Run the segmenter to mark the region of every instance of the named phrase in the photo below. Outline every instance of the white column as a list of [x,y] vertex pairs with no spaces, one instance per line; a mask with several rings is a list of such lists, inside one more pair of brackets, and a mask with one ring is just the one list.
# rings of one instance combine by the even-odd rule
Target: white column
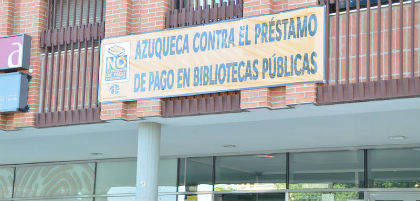
[[136,201],[157,201],[158,189],[158,170],[160,151],[160,145],[161,125],[158,123],[154,123],[149,122],[145,123],[140,123],[138,130],[138,141],[137,164],[136,193]]

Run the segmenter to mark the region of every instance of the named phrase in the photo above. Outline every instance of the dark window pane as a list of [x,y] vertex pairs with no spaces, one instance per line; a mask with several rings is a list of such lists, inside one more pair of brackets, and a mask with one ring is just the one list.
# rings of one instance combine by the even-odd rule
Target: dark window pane
[[136,161],[135,160],[131,161],[119,161],[105,162],[101,162],[97,164],[96,189],[95,193],[100,195],[105,194],[112,194],[131,193],[135,193],[136,189]]
[[363,187],[364,183],[364,156],[363,151],[339,151],[337,152],[322,152],[300,153],[296,153],[290,154],[290,189],[311,188],[352,188]]
[[180,192],[185,191],[185,187],[184,189],[180,189],[183,188],[185,185],[185,168],[186,160],[185,158],[181,158],[180,160],[179,158],[178,171],[178,184],[179,190]]
[[246,194],[227,194],[217,195],[217,193],[214,197],[214,201],[284,201],[285,199],[285,194],[283,193],[264,193],[266,194],[258,193],[248,193]]
[[218,191],[243,190],[272,190],[285,189],[286,185],[286,154],[263,154],[261,155],[233,156],[216,157],[216,181],[215,190]]
[[11,198],[12,196],[14,170],[13,168],[0,168],[0,199]]
[[[87,6],[88,8],[88,2],[87,0],[77,0],[76,5],[76,14],[74,17],[74,12],[75,0],[62,0],[56,2],[55,28],[59,28],[69,26],[73,26],[73,22],[77,27],[82,19],[82,24],[86,24],[86,22],[90,23],[103,21],[100,19],[101,15],[100,11],[101,11],[102,2],[101,0],[90,0],[89,13],[89,20],[87,20],[88,11]],[[82,1],[83,1],[83,13],[81,16],[80,9],[80,5]],[[95,11],[95,1],[96,1],[96,15],[94,17]],[[67,17],[69,22],[67,25]],[[69,8],[69,13],[66,12]],[[51,5],[53,8],[54,9],[53,5]],[[69,5],[69,7],[66,6]],[[105,15],[102,16],[105,17]],[[104,6],[105,9],[105,5]],[[94,18],[95,17],[95,21]]]
[[213,157],[204,157],[200,158],[193,158],[181,159],[180,162],[179,190],[181,192],[211,191],[212,191],[212,183]]
[[296,201],[363,201],[364,199],[364,193],[362,192],[310,192],[292,192],[294,193],[289,193],[289,200]]
[[177,171],[177,159],[163,159],[159,161],[159,166],[158,185],[158,191],[161,192],[176,192]]
[[418,148],[416,149],[400,149],[378,150],[369,150],[368,153],[369,182],[370,187],[379,188],[419,188],[420,184],[420,149]]
[[395,191],[397,192],[369,192],[368,195],[368,200],[375,201],[415,201],[419,199],[420,199],[420,192],[408,192],[400,191],[402,192]]

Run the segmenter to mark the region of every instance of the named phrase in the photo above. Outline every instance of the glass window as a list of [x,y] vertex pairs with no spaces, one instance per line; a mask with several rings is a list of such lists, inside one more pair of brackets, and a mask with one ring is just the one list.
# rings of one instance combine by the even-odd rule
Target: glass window
[[15,193],[14,197],[47,197],[62,196],[85,195],[89,195],[93,194],[94,174],[94,163],[88,163],[84,164],[74,164],[54,165],[23,167],[16,167]]
[[52,201],[91,201],[94,199],[90,198],[64,198],[60,199],[38,199],[40,200],[36,199],[29,199],[32,201],[47,201],[45,200]]
[[[60,25],[63,27],[69,26],[73,26],[74,21],[75,26],[79,26],[80,20],[82,20],[81,24],[86,24],[86,20],[90,23],[94,23],[95,6],[94,8],[96,2],[96,22],[100,22],[101,12],[101,6],[106,6],[101,4],[106,1],[98,0],[90,0],[90,6],[88,11],[87,7],[88,7],[88,0],[83,1],[83,14],[80,13],[80,5],[82,0],[62,0],[57,2],[55,10],[56,15],[55,16],[55,28],[61,28]],[[76,2],[76,14],[74,17],[74,8]],[[69,16],[69,23],[67,26],[67,16]],[[89,12],[89,20],[86,19]],[[69,9],[69,13],[67,13],[67,9]],[[61,6],[63,8],[61,11]],[[105,8],[104,11],[105,13]]]
[[415,149],[400,149],[378,150],[368,150],[368,167],[369,187],[378,188],[420,188],[420,147]]
[[177,184],[176,185],[177,179],[177,164],[178,160],[176,159],[164,159],[160,160],[159,164],[158,191],[161,192],[176,192],[176,188]]
[[289,194],[289,200],[294,201],[363,201],[364,199],[364,193],[362,192],[310,192],[292,192],[290,193]]
[[96,196],[95,201],[135,201],[135,196],[111,196],[107,197],[97,197]]
[[[108,197],[97,197],[96,196],[95,201],[136,201],[135,196],[117,196],[111,197],[112,196]],[[177,195],[159,195],[158,197],[158,201],[176,201],[176,199]]]
[[214,197],[214,201],[284,201],[285,199],[285,194],[283,193],[249,193],[245,194],[216,194]]
[[14,168],[0,168],[0,199],[11,198],[12,196],[13,182]]
[[290,189],[313,188],[352,188],[363,187],[364,183],[364,155],[363,151],[340,151],[336,152],[322,152],[300,153],[296,153],[290,154],[290,183],[289,185]]
[[158,201],[177,201],[177,195],[161,195],[159,196],[158,197]]
[[180,159],[179,182],[179,192],[183,192],[188,191],[186,192],[208,191],[212,191],[212,183],[213,157],[203,157],[199,158],[194,158]]
[[215,172],[216,176],[215,180],[215,191],[226,191],[249,190],[277,190],[286,188],[286,154],[262,154],[260,155],[232,156],[216,157],[216,168]]
[[187,194],[189,195],[178,195],[178,201],[213,201],[212,196],[213,198],[212,194],[195,194],[197,195],[191,194]]
[[96,189],[95,193],[100,195],[109,194],[113,194],[134,193],[135,195],[136,189],[136,161],[114,161],[110,162],[101,162],[97,164]]

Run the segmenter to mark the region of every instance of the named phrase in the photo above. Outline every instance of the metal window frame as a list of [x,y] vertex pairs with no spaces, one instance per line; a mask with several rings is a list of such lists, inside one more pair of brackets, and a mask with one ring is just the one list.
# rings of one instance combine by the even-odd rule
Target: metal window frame
[[[10,201],[14,200],[18,201],[23,200],[38,200],[43,199],[47,200],[52,199],[90,198],[94,201],[96,198],[111,197],[130,197],[136,195],[132,193],[114,194],[95,194],[96,190],[97,174],[97,163],[104,162],[135,161],[136,157],[128,157],[126,158],[114,158],[104,159],[86,160],[64,161],[52,162],[19,164],[9,165],[0,165],[0,168],[13,168],[14,172],[12,192],[12,198],[0,199],[0,201]],[[44,197],[14,198],[14,192],[16,177],[16,169],[19,167],[28,167],[52,165],[60,165],[80,164],[84,163],[94,163],[93,195],[56,196]],[[367,155],[369,150],[387,150],[410,149],[419,148],[418,144],[409,146],[397,146],[399,147],[392,146],[376,148],[352,149],[338,149],[332,150],[326,149],[322,150],[316,149],[317,152],[348,151],[363,150],[364,159],[364,177],[365,179],[364,188],[331,189],[289,189],[288,187],[289,181],[287,181],[290,176],[290,152],[276,153],[277,154],[286,154],[286,189],[274,190],[252,190],[230,191],[214,191],[216,170],[216,158],[220,156],[205,156],[208,157],[212,157],[213,164],[212,165],[212,185],[213,191],[187,192],[179,192],[179,187],[180,173],[180,164],[181,158],[177,158],[177,188],[176,192],[159,192],[158,196],[172,195],[176,195],[176,200],[178,200],[178,195],[201,195],[206,194],[214,196],[220,194],[236,194],[259,193],[284,193],[287,197],[289,193],[304,192],[310,193],[319,192],[359,192],[364,193],[366,201],[367,197],[367,194],[373,192],[397,192],[420,193],[420,188],[369,188],[368,171],[368,165],[369,163]],[[246,155],[251,155],[246,153],[242,153],[235,156]],[[295,153],[309,152],[308,150],[298,152],[292,152]],[[184,157],[185,162],[189,157]],[[171,159],[163,157],[160,159]]]

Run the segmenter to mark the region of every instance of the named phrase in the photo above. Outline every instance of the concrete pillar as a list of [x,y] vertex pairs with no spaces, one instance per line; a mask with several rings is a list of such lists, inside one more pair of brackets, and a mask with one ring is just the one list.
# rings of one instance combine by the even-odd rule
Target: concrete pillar
[[148,123],[140,123],[138,130],[138,141],[137,164],[136,193],[136,201],[157,201],[158,189],[158,170],[160,151],[160,145],[161,125],[158,123],[146,122]]

